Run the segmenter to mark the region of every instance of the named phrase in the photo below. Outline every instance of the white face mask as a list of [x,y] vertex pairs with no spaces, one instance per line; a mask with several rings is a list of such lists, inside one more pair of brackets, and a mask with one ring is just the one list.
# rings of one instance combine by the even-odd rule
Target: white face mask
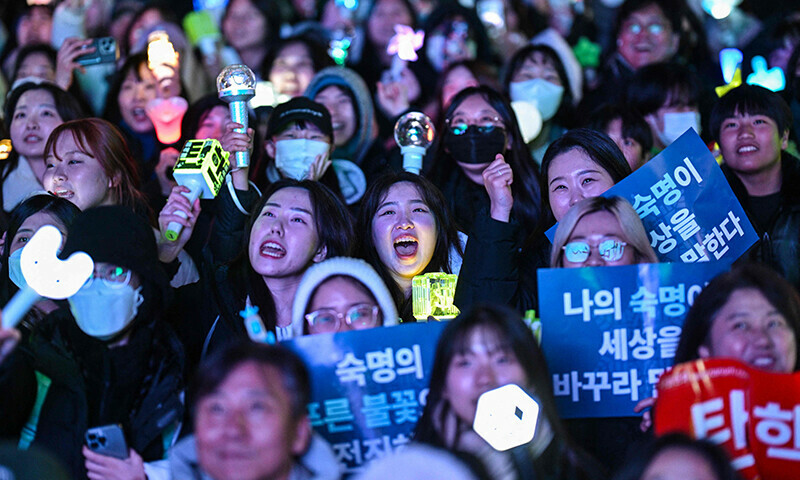
[[27,286],[27,283],[21,271],[21,256],[23,248],[19,248],[10,255],[8,259],[9,275],[10,280],[21,290]]
[[519,82],[514,82],[510,83],[510,97],[513,102],[521,101],[530,103],[536,106],[540,113],[543,121],[551,119],[557,112],[563,96],[564,88],[543,79],[538,78]]
[[663,131],[658,132],[659,140],[667,147],[678,138],[685,133],[688,128],[693,128],[697,134],[701,134],[700,119],[700,114],[692,111],[688,112],[668,112],[663,115],[664,127]]
[[275,157],[275,164],[277,169],[286,177],[298,180],[302,180],[307,177],[311,165],[315,160],[317,156],[327,154],[330,149],[330,144],[325,142],[315,140],[303,139],[290,139],[286,140],[280,140],[275,143],[276,150]]
[[135,290],[128,284],[121,287],[111,287],[107,285],[100,279],[93,279],[91,285],[82,288],[74,295],[68,299],[71,311],[80,329],[86,334],[101,340],[108,340],[124,330],[138,314],[138,308],[143,302],[142,290],[141,286]]

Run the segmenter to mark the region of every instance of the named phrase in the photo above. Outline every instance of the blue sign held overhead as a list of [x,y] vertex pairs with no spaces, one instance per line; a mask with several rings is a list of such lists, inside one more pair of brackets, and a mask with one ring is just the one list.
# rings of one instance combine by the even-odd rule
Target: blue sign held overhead
[[[661,153],[604,193],[603,197],[620,196],[629,201],[641,218],[659,260],[663,262],[686,263],[722,261],[730,265],[758,240],[757,235],[713,156],[694,130],[689,129]],[[552,243],[558,223],[545,233]]]
[[653,395],[653,388],[664,370],[672,365],[685,316],[695,297],[709,280],[726,268],[722,262],[689,264],[646,264],[610,267],[539,269],[538,277],[542,330],[541,344],[553,382],[555,396],[560,415],[564,418],[636,416],[632,409],[638,402]]
[[430,377],[437,343],[445,324],[438,322],[426,322],[330,334],[310,335],[292,339],[281,343],[299,354],[309,368],[312,384],[312,401],[308,407],[312,427],[330,443],[339,462],[349,472],[355,472],[370,461],[384,456],[410,442],[414,429],[426,402]]

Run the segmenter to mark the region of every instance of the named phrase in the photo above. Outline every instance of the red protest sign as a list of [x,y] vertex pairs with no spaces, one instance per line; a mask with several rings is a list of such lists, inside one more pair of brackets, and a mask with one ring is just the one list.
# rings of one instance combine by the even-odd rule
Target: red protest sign
[[738,361],[723,359],[709,359],[681,364],[663,374],[657,386],[658,397],[654,420],[656,435],[679,431],[696,438],[706,438],[726,449],[732,459],[732,464],[744,478],[752,480],[760,479],[759,473],[755,466],[756,461],[748,443],[747,421],[748,417],[747,394],[751,384],[751,369]]

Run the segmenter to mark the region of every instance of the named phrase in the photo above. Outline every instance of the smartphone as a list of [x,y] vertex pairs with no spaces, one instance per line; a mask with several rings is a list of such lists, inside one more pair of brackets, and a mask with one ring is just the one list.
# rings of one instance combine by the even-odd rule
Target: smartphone
[[84,66],[108,63],[114,63],[118,58],[118,50],[116,40],[112,37],[92,38],[92,43],[83,48],[94,47],[96,51],[79,56],[74,60],[79,64]]
[[128,458],[128,448],[125,440],[124,433],[120,425],[114,424],[91,428],[85,434],[86,445],[93,451],[100,454],[120,459],[124,459]]

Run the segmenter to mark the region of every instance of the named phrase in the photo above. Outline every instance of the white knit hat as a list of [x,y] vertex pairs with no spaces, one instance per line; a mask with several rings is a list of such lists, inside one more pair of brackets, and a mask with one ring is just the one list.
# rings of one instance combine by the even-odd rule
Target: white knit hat
[[341,275],[351,277],[362,283],[374,296],[381,310],[383,319],[383,326],[397,325],[399,316],[389,291],[380,277],[368,263],[360,259],[345,257],[337,257],[325,260],[310,267],[305,273],[297,289],[294,299],[292,311],[292,333],[293,337],[303,336],[304,316],[312,294],[320,284],[330,277]]

